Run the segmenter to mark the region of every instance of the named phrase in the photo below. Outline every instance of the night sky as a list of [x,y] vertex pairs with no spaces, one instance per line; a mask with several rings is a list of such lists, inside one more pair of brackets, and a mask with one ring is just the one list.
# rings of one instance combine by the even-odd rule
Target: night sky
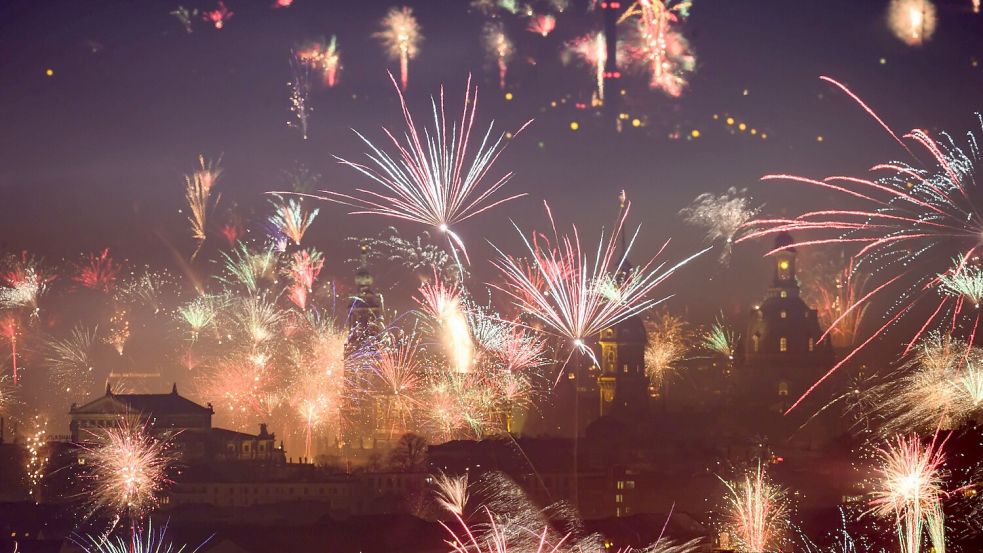
[[[678,100],[647,89],[641,76],[625,78],[626,112],[647,124],[616,135],[595,112],[572,107],[589,99],[592,83],[590,69],[559,61],[563,42],[588,30],[601,28],[600,15],[574,0],[553,34],[544,39],[524,31],[517,17],[504,20],[519,50],[509,69],[507,102],[481,43],[482,15],[470,11],[466,0],[412,1],[426,38],[410,68],[408,102],[423,117],[429,95],[445,85],[451,113],[458,111],[469,71],[480,85],[479,121],[510,131],[532,117],[535,123],[512,142],[495,170],[516,172],[506,190],[530,195],[462,225],[459,231],[472,249],[476,277],[492,278],[487,240],[514,252],[519,240],[508,219],[525,228],[544,228],[542,201],[547,200],[562,224],[575,222],[587,237],[614,221],[620,188],[633,200],[631,221],[643,225],[636,256],[644,259],[672,235],[669,258],[678,258],[698,247],[702,231],[683,226],[676,212],[699,194],[747,186],[768,214],[792,213],[824,197],[791,184],[757,182],[767,172],[788,172],[817,177],[833,174],[859,174],[876,162],[903,157],[896,144],[852,102],[817,77],[828,74],[847,84],[899,131],[917,127],[960,134],[973,129],[983,85],[983,16],[971,14],[969,0],[940,1],[938,29],[930,43],[913,49],[892,36],[884,21],[888,1],[697,0],[683,29],[699,61],[689,87]],[[199,20],[190,35],[170,13],[178,1],[7,0],[0,8],[0,245],[7,251],[31,250],[57,260],[106,247],[135,262],[169,263],[166,241],[185,253],[193,248],[183,216],[183,174],[193,169],[197,154],[223,158],[222,206],[262,215],[265,191],[285,189],[283,171],[302,163],[323,175],[323,187],[347,193],[365,180],[334,161],[334,155],[358,160],[363,150],[350,128],[381,140],[381,126],[401,127],[398,103],[386,71],[396,70],[372,35],[390,3],[373,1],[296,0],[291,8],[271,10],[270,0],[228,0],[235,15],[221,31]],[[729,268],[708,257],[674,281],[674,310],[688,307],[704,315],[749,304],[763,293],[767,271],[761,244],[739,247]],[[309,141],[287,126],[290,49],[303,41],[337,34],[343,67],[337,88],[315,87]],[[392,222],[370,216],[346,216],[344,207],[325,203],[309,237],[327,252],[332,276],[349,275],[353,245],[343,237],[376,234]],[[728,115],[759,131],[758,137],[729,130],[722,121]],[[187,2],[185,6],[211,10],[213,2]],[[405,237],[425,229],[399,224]]]

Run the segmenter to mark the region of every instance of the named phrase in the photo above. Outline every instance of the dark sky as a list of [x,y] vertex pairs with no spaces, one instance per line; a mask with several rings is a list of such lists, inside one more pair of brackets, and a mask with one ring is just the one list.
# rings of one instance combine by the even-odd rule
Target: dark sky
[[[893,37],[885,25],[886,0],[697,0],[683,28],[699,61],[689,89],[677,100],[647,89],[639,78],[626,78],[627,112],[648,124],[617,135],[590,113],[571,106],[590,97],[592,82],[588,69],[559,62],[562,41],[601,23],[576,0],[547,40],[524,32],[514,18],[505,23],[520,47],[507,81],[515,100],[506,102],[479,38],[483,20],[464,0],[413,1],[426,38],[410,69],[409,103],[426,110],[426,98],[444,82],[452,111],[457,111],[469,71],[480,85],[479,119],[510,129],[533,117],[536,123],[511,144],[498,169],[516,172],[507,190],[528,192],[530,196],[462,225],[459,231],[471,246],[478,276],[490,275],[485,238],[514,251],[518,239],[507,218],[526,228],[543,228],[542,200],[547,199],[561,221],[576,222],[588,237],[615,218],[617,191],[624,187],[633,201],[633,222],[643,224],[637,258],[653,252],[668,235],[675,238],[669,257],[681,256],[699,246],[700,233],[682,225],[676,213],[701,192],[747,186],[770,214],[791,213],[824,197],[789,184],[756,182],[763,173],[788,172],[817,176],[860,173],[871,164],[903,154],[850,100],[817,79],[824,74],[838,78],[869,102],[898,131],[916,126],[961,134],[972,128],[983,90],[983,70],[973,60],[983,58],[983,16],[971,14],[969,0],[940,1],[938,31],[927,45],[912,49]],[[108,246],[132,260],[167,261],[158,233],[188,252],[192,247],[182,215],[182,174],[191,170],[198,153],[223,157],[222,204],[263,209],[262,192],[284,188],[281,172],[301,162],[323,174],[325,187],[345,192],[364,182],[356,173],[335,163],[332,154],[355,159],[363,152],[350,127],[381,139],[380,125],[400,126],[398,104],[385,70],[396,70],[371,35],[390,3],[371,0],[298,0],[288,9],[272,10],[270,0],[227,0],[235,15],[220,32],[199,21],[191,35],[169,14],[178,1],[56,0],[5,0],[0,9],[0,243],[7,250],[31,249],[57,259]],[[674,284],[678,307],[691,304],[703,311],[750,302],[764,291],[761,244],[739,248],[730,269],[705,260]],[[337,34],[344,66],[338,88],[315,88],[309,141],[288,126],[289,49],[304,40]],[[376,233],[391,222],[370,216],[345,216],[343,207],[325,204],[313,229],[313,240],[327,251],[331,273],[345,274],[341,261],[352,253],[343,236]],[[721,121],[728,114],[769,135],[767,140],[729,132]],[[669,139],[674,131],[686,136],[693,128],[702,131],[699,140]],[[214,3],[190,1],[188,7],[211,8]],[[406,236],[423,229],[401,224]],[[567,128],[575,120],[582,124],[576,133]],[[568,102],[548,110],[550,100]]]

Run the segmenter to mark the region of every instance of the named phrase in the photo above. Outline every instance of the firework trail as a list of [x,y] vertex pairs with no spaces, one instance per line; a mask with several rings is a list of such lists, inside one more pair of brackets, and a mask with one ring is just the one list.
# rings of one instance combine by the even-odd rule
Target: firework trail
[[398,8],[391,8],[381,22],[381,30],[373,35],[381,41],[390,59],[399,60],[400,68],[400,78],[401,88],[405,91],[407,86],[409,61],[417,56],[423,37],[420,27],[410,7],[403,6]]
[[65,392],[71,392],[75,386],[84,393],[88,391],[94,383],[94,370],[92,358],[93,349],[96,342],[97,332],[95,328],[90,329],[82,326],[75,326],[68,337],[61,339],[55,339],[48,342],[45,362],[52,379],[62,387]]
[[892,0],[889,6],[887,15],[888,25],[893,34],[900,40],[910,46],[919,46],[931,39],[934,34],[937,22],[936,8],[931,0]]
[[290,263],[285,272],[290,284],[287,291],[288,299],[301,310],[306,309],[309,297],[313,290],[314,283],[323,268],[324,262],[322,254],[314,249],[295,252],[290,258]]
[[554,16],[547,14],[545,15],[536,15],[530,18],[527,28],[528,31],[539,35],[546,38],[556,27],[556,20]]
[[121,268],[111,257],[108,248],[97,254],[90,254],[84,257],[81,263],[76,266],[77,274],[72,277],[74,281],[85,287],[108,293],[112,291],[116,284]]
[[[541,235],[534,234],[531,239],[522,235],[529,257],[529,262],[506,255],[496,248],[500,255],[499,260],[493,262],[505,279],[504,286],[496,287],[510,296],[517,307],[542,324],[549,331],[570,340],[574,349],[594,357],[584,340],[611,326],[664,301],[645,298],[677,270],[691,260],[706,252],[708,247],[671,266],[655,261],[669,243],[664,244],[657,255],[641,266],[626,269],[628,256],[640,229],[628,240],[622,235],[630,204],[625,204],[613,233],[605,239],[602,232],[594,261],[590,263],[582,251],[579,234],[574,226],[572,235],[559,235],[547,205],[547,213],[554,235],[553,243]],[[613,283],[615,287],[613,297],[607,286],[597,285],[604,282]]]
[[578,38],[567,44],[566,49],[567,54],[576,58],[585,65],[591,68],[594,74],[597,95],[600,100],[604,99],[605,92],[604,87],[604,70],[607,60],[607,45],[605,35],[602,31]]
[[279,195],[274,195],[270,202],[274,209],[274,214],[269,218],[269,222],[277,231],[295,245],[300,246],[303,238],[319,211],[317,208],[309,211],[304,209],[302,198],[291,197],[286,199]]
[[185,196],[190,212],[188,219],[191,226],[192,236],[198,243],[191,257],[192,261],[197,255],[206,239],[206,223],[208,213],[213,210],[220,200],[220,196],[216,197],[214,202],[210,201],[213,187],[222,173],[222,169],[220,165],[220,158],[217,162],[207,161],[203,155],[199,155],[199,168],[192,173],[184,177],[185,183]]
[[447,286],[435,276],[432,282],[426,283],[419,290],[421,298],[417,300],[427,314],[437,322],[449,358],[455,371],[461,373],[466,373],[471,371],[474,358],[474,344],[471,335],[471,331],[462,302],[461,292],[456,285]]
[[504,90],[505,86],[508,63],[516,51],[512,42],[505,33],[504,26],[501,22],[492,22],[485,25],[484,32],[485,46],[488,53],[495,61],[498,71],[500,88]]
[[912,149],[847,88],[827,77],[822,77],[852,97],[917,161],[915,165],[903,162],[881,163],[871,170],[882,176],[869,178],[834,176],[819,180],[789,175],[768,175],[762,180],[783,180],[817,187],[866,206],[860,209],[813,210],[791,219],[766,219],[753,222],[759,228],[742,236],[739,241],[782,232],[800,232],[810,235],[808,239],[790,244],[786,248],[826,244],[860,245],[861,249],[855,257],[855,267],[883,278],[870,291],[847,308],[846,312],[859,308],[876,296],[888,295],[897,297],[891,285],[903,286],[900,296],[888,310],[887,322],[844,357],[801,397],[806,396],[877,337],[923,302],[934,304],[934,310],[908,342],[906,350],[910,350],[922,335],[933,328],[942,328],[949,332],[962,332],[972,340],[981,315],[963,296],[955,297],[940,289],[940,274],[947,272],[952,259],[957,258],[964,267],[977,265],[981,246],[979,238],[983,231],[976,196],[975,172],[979,163],[978,149],[974,136],[969,135],[968,150],[961,149],[947,133],[937,140],[918,128],[903,136],[924,150],[928,163],[919,161]]
[[216,8],[213,10],[205,11],[201,14],[204,21],[212,23],[216,29],[222,29],[227,21],[235,14],[228,9],[222,0],[218,0]]
[[48,461],[47,442],[47,420],[36,414],[31,420],[32,427],[27,433],[25,448],[28,454],[26,466],[26,471],[29,487],[29,493],[36,502],[40,502],[41,482],[44,476]]
[[310,66],[300,61],[296,53],[292,52],[290,59],[291,79],[287,83],[290,90],[290,110],[295,120],[287,122],[288,126],[297,129],[301,134],[304,140],[308,140],[308,124],[310,116],[314,109],[310,101],[311,86],[310,81]]
[[729,482],[722,479],[728,491],[729,524],[744,550],[751,552],[762,552],[774,550],[778,545],[786,525],[789,509],[785,491],[770,482],[760,464],[757,470],[744,476],[741,481]]
[[186,33],[193,33],[192,21],[198,17],[198,9],[189,9],[179,5],[176,9],[170,12],[171,15],[178,19]]
[[868,303],[857,303],[865,294],[870,275],[856,270],[854,260],[850,259],[843,268],[834,268],[830,271],[823,271],[822,267],[814,268],[809,272],[812,278],[806,281],[804,291],[809,303],[817,306],[818,316],[822,328],[827,328],[819,342],[829,337],[835,347],[853,347],[860,334],[861,325],[869,307]]
[[760,211],[762,207],[754,207],[751,200],[747,195],[747,190],[731,187],[725,193],[717,195],[709,193],[699,194],[690,205],[679,212],[686,224],[706,229],[706,240],[711,243],[722,241],[723,245],[720,256],[721,263],[728,262],[732,252],[733,244],[739,233]]
[[116,427],[103,429],[92,436],[92,444],[86,445],[82,454],[88,471],[87,477],[93,486],[87,497],[92,513],[103,511],[114,514],[117,521],[125,517],[129,519],[134,530],[145,515],[158,506],[160,494],[170,482],[166,473],[175,460],[167,442],[151,435],[146,427],[128,421],[129,417],[123,417]]
[[[453,243],[467,255],[463,242],[452,227],[491,208],[524,195],[519,194],[500,199],[492,199],[513,175],[508,173],[490,185],[483,187],[483,181],[503,149],[502,141],[504,134],[490,142],[494,125],[489,125],[475,154],[468,160],[477,102],[477,89],[472,90],[469,76],[460,123],[452,123],[450,130],[445,115],[443,89],[441,89],[439,104],[431,97],[435,129],[424,129],[422,138],[416,127],[402,95],[397,88],[406,126],[405,143],[401,143],[391,132],[384,130],[398,153],[395,159],[356,132],[371,151],[368,156],[375,168],[338,158],[340,162],[357,170],[385,189],[382,193],[364,189],[356,189],[362,195],[356,196],[327,191],[320,198],[358,208],[353,213],[376,214],[429,225],[448,235]],[[515,133],[521,132],[528,122]]]
[[633,41],[634,45],[627,58],[631,61],[641,64],[650,74],[650,88],[659,89],[673,97],[679,97],[687,84],[686,76],[695,69],[695,58],[690,49],[688,40],[674,27],[689,15],[690,0],[640,0],[634,4],[621,16],[619,23],[635,17],[637,35]]
[[943,450],[944,440],[938,444],[934,438],[926,447],[917,435],[899,436],[878,451],[882,465],[879,471],[879,483],[872,505],[877,515],[894,517],[900,549],[904,553],[918,553],[921,549],[926,522],[933,520],[933,528],[930,532],[936,551],[944,551],[944,537],[941,533],[941,501],[945,493],[942,487],[941,468],[946,459]]

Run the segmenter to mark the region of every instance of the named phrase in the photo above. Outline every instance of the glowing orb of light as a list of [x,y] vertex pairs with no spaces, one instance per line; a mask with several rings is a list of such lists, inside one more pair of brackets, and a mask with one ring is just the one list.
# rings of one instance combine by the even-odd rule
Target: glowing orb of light
[[888,16],[888,23],[889,27],[896,37],[910,46],[920,46],[930,39],[935,32],[937,21],[935,5],[929,0],[892,0],[889,7]]

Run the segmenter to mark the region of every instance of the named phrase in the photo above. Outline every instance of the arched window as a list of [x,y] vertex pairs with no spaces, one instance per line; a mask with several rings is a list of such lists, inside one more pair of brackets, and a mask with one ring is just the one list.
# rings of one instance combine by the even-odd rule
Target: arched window
[[778,385],[778,396],[789,396],[789,387],[787,382],[781,381]]
[[760,337],[757,333],[752,336],[752,351],[756,353],[759,352],[760,344]]
[[786,337],[780,337],[779,344],[779,348],[780,352],[787,352],[788,350],[788,341]]

